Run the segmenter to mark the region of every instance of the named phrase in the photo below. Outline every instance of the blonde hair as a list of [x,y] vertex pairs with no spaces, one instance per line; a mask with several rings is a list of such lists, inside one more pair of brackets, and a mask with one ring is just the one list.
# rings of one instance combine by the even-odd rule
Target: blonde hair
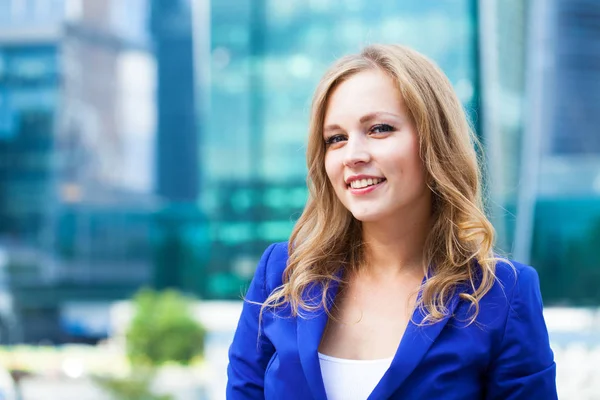
[[[309,199],[291,235],[288,248],[289,258],[283,277],[283,284],[272,292],[262,305],[261,311],[288,306],[292,316],[302,316],[303,311],[311,312],[322,307],[329,313],[327,301],[333,282],[342,280],[339,269],[356,270],[363,264],[365,256],[360,224],[337,198],[325,172],[325,147],[323,139],[323,126],[327,103],[332,91],[342,82],[358,72],[371,69],[381,69],[395,80],[419,134],[420,154],[427,173],[429,187],[432,192],[434,221],[424,247],[425,271],[428,275],[417,302],[426,314],[424,322],[435,323],[448,316],[448,301],[458,291],[461,298],[469,302],[472,308],[470,322],[474,322],[479,312],[479,300],[494,286],[496,258],[493,253],[494,230],[483,211],[480,165],[475,147],[479,144],[468,122],[461,104],[445,74],[428,58],[409,48],[397,45],[370,45],[359,54],[342,57],[324,75],[317,87],[312,102],[307,153]],[[308,304],[305,295],[318,284],[323,300],[317,304]]]

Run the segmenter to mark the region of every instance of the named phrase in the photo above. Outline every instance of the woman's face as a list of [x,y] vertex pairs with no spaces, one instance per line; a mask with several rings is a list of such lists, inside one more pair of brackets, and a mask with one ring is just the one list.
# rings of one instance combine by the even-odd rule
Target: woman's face
[[419,140],[416,128],[393,79],[381,70],[373,69],[357,73],[341,83],[330,95],[325,114],[323,137],[326,146],[325,161],[326,172],[337,196],[345,207],[361,222],[387,221],[392,218],[401,220],[412,211],[427,210],[431,202],[431,193],[426,184],[426,173],[419,155]]

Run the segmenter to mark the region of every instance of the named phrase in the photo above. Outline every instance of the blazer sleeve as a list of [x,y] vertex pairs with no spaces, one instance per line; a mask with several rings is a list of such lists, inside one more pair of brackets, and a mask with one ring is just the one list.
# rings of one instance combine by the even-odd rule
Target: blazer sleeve
[[486,400],[500,400],[557,399],[556,382],[556,368],[553,353],[550,347],[548,334],[542,311],[542,302],[537,272],[533,268],[526,266],[519,274],[510,302],[504,335],[497,356],[491,364],[487,377]]
[[263,303],[269,295],[266,285],[266,271],[270,256],[277,244],[272,244],[264,253],[259,262],[253,279],[247,292],[239,322],[229,352],[229,362],[227,370],[228,380],[226,390],[226,399],[264,399],[264,374],[268,363],[275,351],[273,344],[261,332],[259,336],[259,321],[260,305],[254,303]]

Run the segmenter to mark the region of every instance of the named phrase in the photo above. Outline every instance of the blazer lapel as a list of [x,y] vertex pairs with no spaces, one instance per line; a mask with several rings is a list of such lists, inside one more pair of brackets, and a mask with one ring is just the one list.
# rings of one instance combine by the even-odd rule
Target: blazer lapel
[[[322,308],[310,314],[297,317],[297,339],[300,361],[313,397],[318,400],[326,400],[326,394],[323,382],[318,355],[318,349],[328,318],[327,313]],[[307,302],[312,305],[316,305],[320,303],[322,298],[322,290],[320,286],[315,285],[308,291]],[[333,282],[327,302],[330,307],[337,291],[338,284]]]
[[[423,321],[425,316],[420,309],[416,309],[413,314],[413,318],[408,324],[399,346],[390,366],[368,399],[386,399],[391,397],[405,381],[408,377],[418,365],[447,323],[450,317],[445,318],[439,322],[432,325],[417,326]],[[448,306],[449,316],[453,315],[459,300],[458,295],[454,295],[450,300]]]

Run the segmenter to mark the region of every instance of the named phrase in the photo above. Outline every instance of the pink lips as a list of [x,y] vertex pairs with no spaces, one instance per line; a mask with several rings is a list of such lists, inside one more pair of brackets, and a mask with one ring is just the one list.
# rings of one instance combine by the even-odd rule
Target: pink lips
[[353,188],[349,185],[348,190],[354,195],[363,195],[371,192],[375,190],[384,184],[387,180],[383,180],[383,181],[377,184],[358,189],[357,188]]

